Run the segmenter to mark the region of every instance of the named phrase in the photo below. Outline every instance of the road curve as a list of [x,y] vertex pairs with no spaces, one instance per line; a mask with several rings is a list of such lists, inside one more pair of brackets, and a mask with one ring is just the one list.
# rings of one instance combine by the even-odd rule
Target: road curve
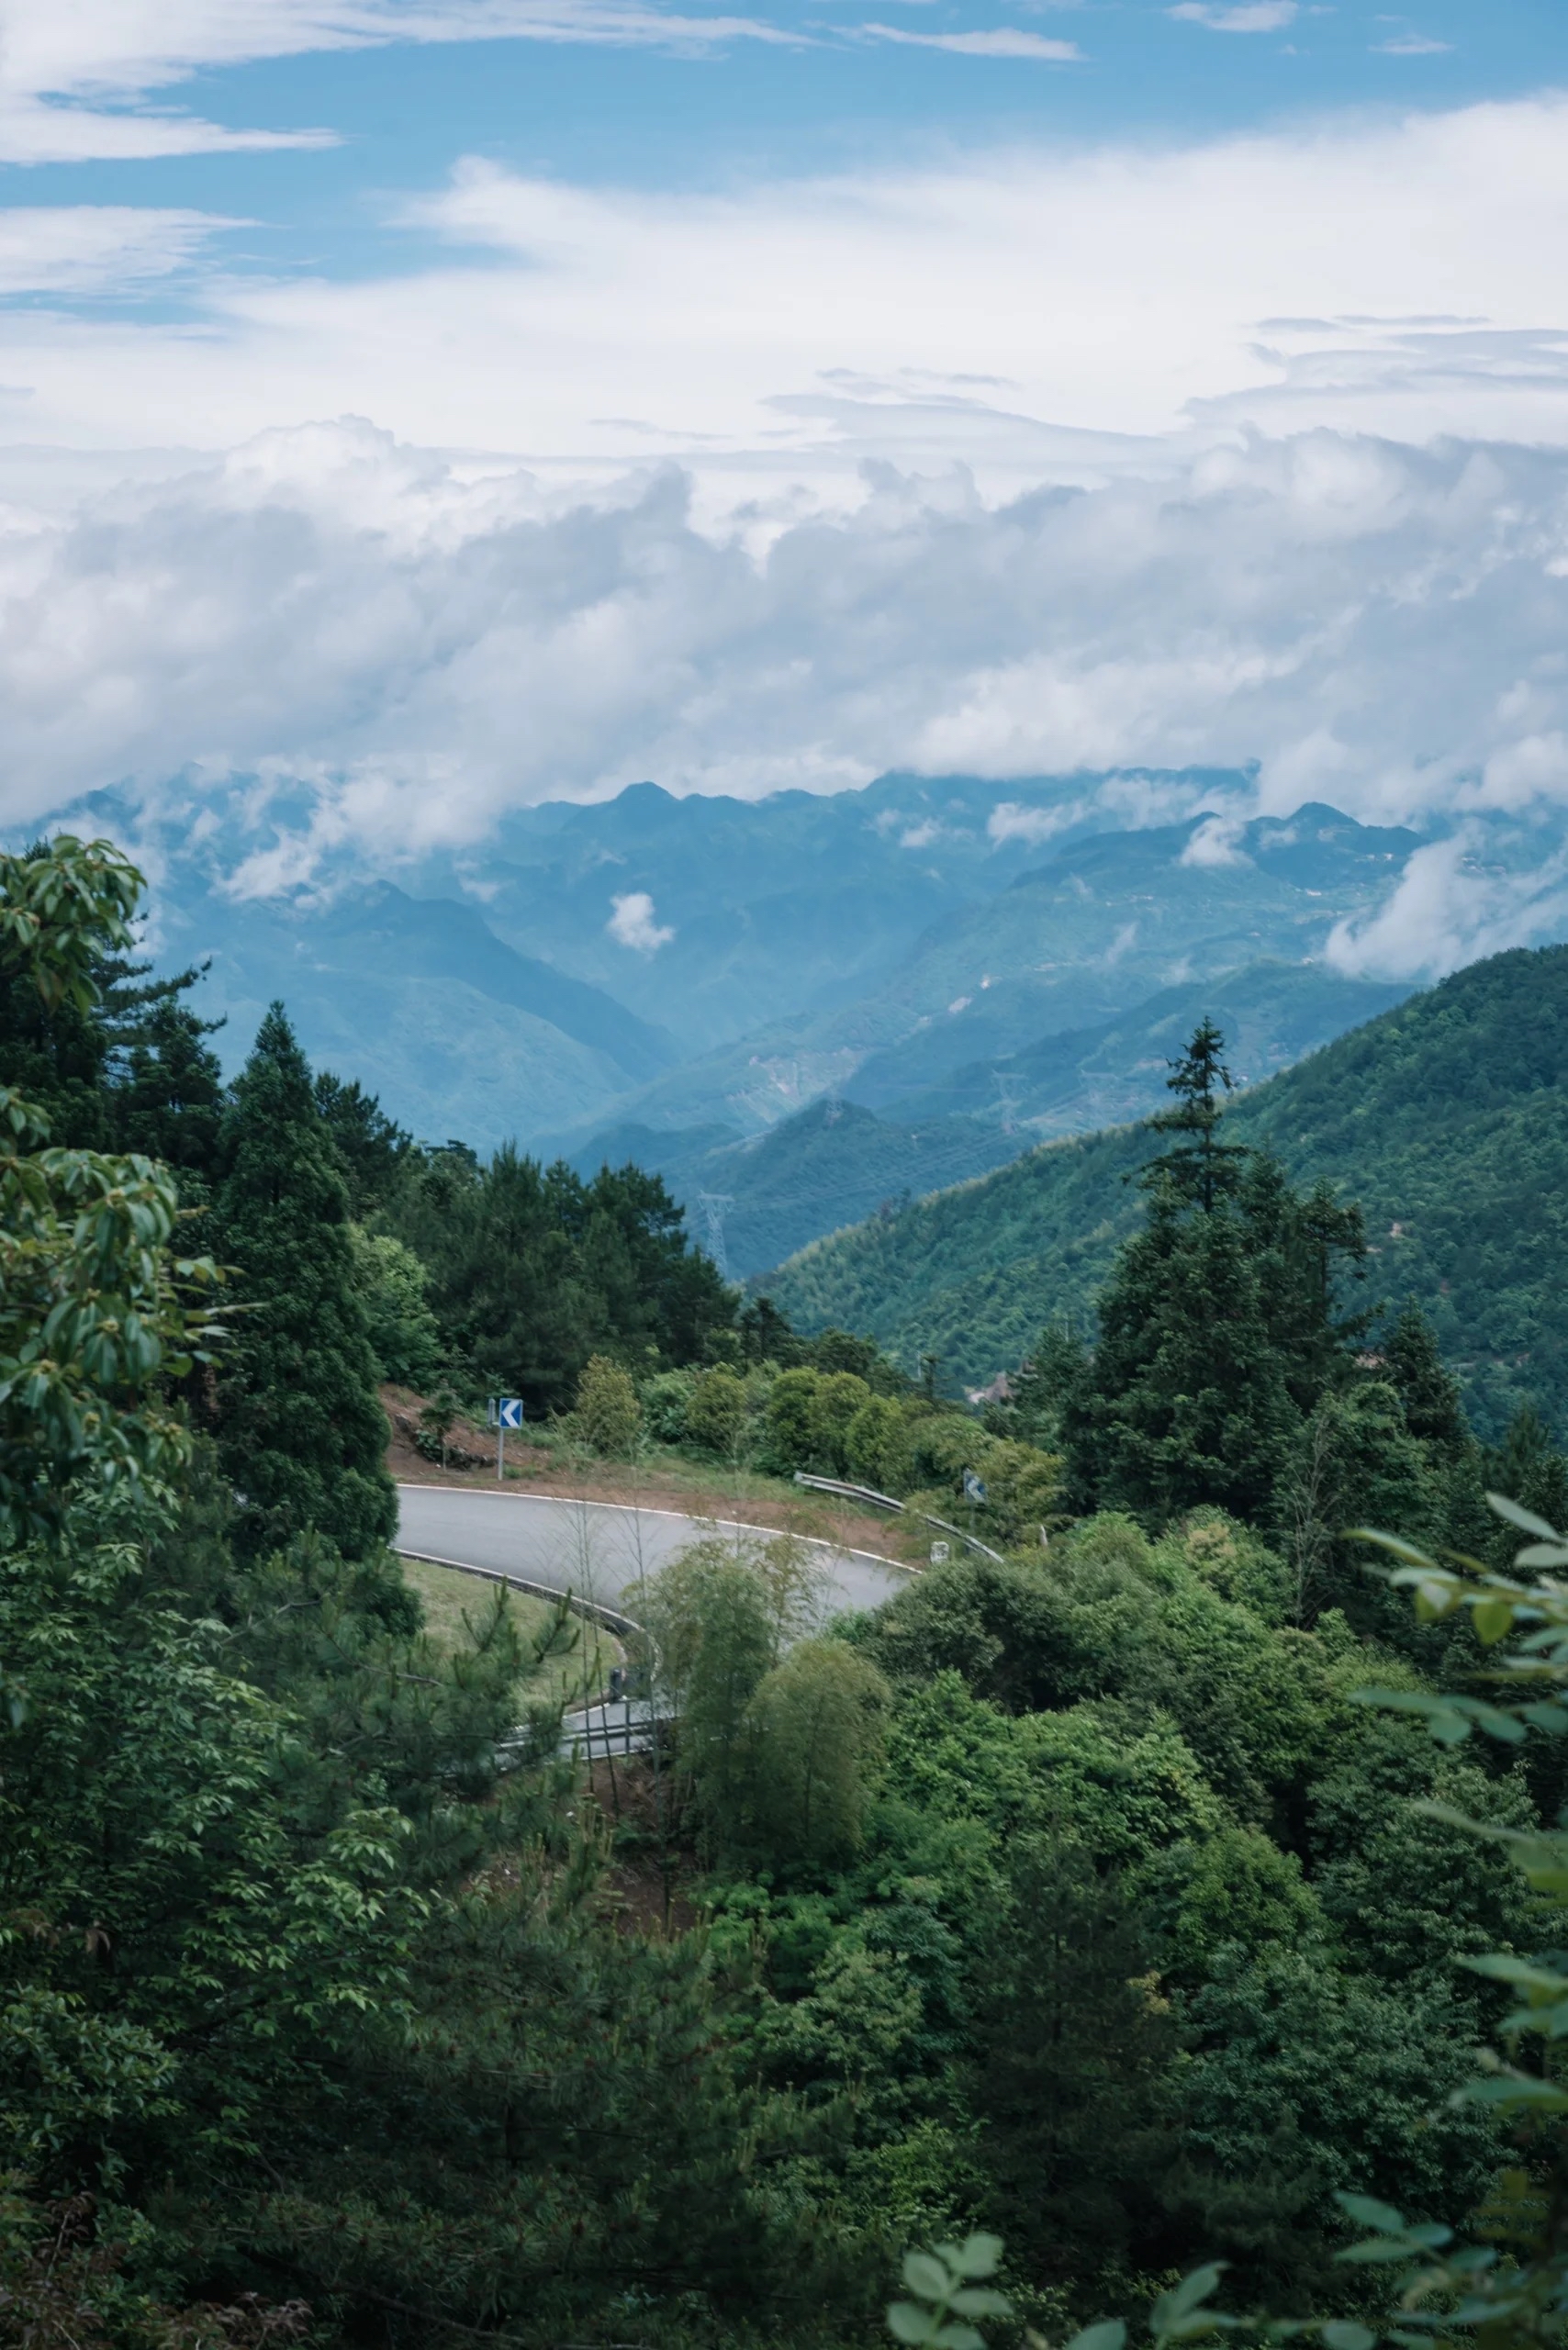
[[[401,1551],[564,1592],[636,1617],[636,1586],[682,1547],[714,1531],[714,1523],[667,1511],[530,1494],[407,1483],[398,1486],[399,1525],[395,1545]],[[827,1576],[825,1596],[829,1612],[874,1607],[906,1586],[910,1572],[868,1552],[813,1540]],[[719,1532],[776,1532],[719,1520]]]

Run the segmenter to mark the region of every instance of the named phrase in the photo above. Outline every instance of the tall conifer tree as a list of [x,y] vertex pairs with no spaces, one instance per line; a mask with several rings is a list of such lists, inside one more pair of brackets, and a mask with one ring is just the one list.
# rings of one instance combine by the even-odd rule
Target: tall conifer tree
[[1339,1270],[1359,1266],[1366,1249],[1358,1212],[1340,1207],[1324,1188],[1301,1199],[1269,1156],[1220,1139],[1225,1093],[1232,1085],[1218,1029],[1205,1019],[1168,1080],[1177,1105],[1150,1122],[1175,1145],[1148,1163],[1140,1179],[1150,1198],[1148,1224],[1122,1248],[1100,1303],[1100,1337],[1092,1355],[1062,1392],[1061,1421],[1075,1499],[1130,1509],[1158,1523],[1196,1504],[1215,1504],[1249,1519],[1266,1521],[1302,1424],[1323,1393],[1351,1376],[1354,1366],[1346,1343],[1363,1325],[1335,1318]]
[[217,1252],[236,1267],[235,1294],[252,1307],[220,1386],[218,1433],[222,1463],[240,1497],[238,1529],[242,1546],[253,1554],[313,1526],[351,1560],[364,1556],[396,1528],[396,1498],[382,1460],[387,1430],[376,1396],[375,1365],[354,1280],[346,1187],[313,1093],[310,1069],[280,1004],[274,1003],[261,1025],[252,1054],[236,1086],[221,1144],[222,1178],[215,1207]]

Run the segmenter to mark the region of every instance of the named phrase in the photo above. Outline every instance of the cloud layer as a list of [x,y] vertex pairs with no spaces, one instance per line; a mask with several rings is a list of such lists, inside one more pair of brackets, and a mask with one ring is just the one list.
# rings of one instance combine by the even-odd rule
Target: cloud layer
[[477,837],[505,806],[551,796],[596,796],[644,775],[679,789],[832,789],[893,767],[1013,775],[1121,765],[1260,761],[1259,805],[1282,811],[1316,797],[1372,817],[1529,811],[1568,802],[1568,453],[1457,443],[1426,451],[1325,431],[1208,454],[1167,479],[1039,492],[1001,504],[882,472],[855,511],[775,530],[766,546],[696,527],[684,477],[657,467],[592,498],[559,498],[521,472],[473,473],[361,424],[267,435],[218,464],[91,499],[73,519],[0,529],[0,702],[8,717],[5,818],[28,822],[86,789],[129,778],[147,789],[181,772],[302,781],[311,813],[296,848],[252,875],[257,888],[299,878],[322,845],[353,841],[384,863],[403,847]]

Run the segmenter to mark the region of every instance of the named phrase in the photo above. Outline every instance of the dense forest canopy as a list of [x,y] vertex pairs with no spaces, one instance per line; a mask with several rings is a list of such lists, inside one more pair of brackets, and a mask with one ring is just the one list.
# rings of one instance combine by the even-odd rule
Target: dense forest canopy
[[[972,2308],[1009,2344],[1123,2311],[1182,2339],[1174,2277],[1302,2324],[1334,2350],[1427,2340],[1391,2263],[1428,2262],[1448,2338],[1554,2342],[1562,2285],[1556,2065],[1473,2069],[1518,1987],[1555,2031],[1564,1770],[1561,1568],[1568,1467],[1529,1412],[1484,1449],[1429,1320],[1382,1315],[1354,1203],[1296,1180],[1226,1105],[1222,1038],[1202,1026],[1177,1069],[1092,1337],[1037,1330],[1013,1395],[976,1416],[842,1329],[802,1340],[775,1307],[725,1290],[652,1181],[416,1144],[353,1081],[309,1071],[279,1007],[234,1086],[221,1084],[185,977],[162,988],[127,963],[139,879],[112,852],[63,840],[0,865],[0,2340],[146,2350],[210,2344],[836,2346],[879,2341],[890,2283],[911,2246],[1000,2235],[1001,2271]],[[588,1454],[853,1477],[935,1510],[966,1495],[988,1546],[934,1563],[873,1615],[828,1620],[810,1551],[788,1536],[713,1531],[653,1578],[631,1667],[665,1703],[667,1734],[609,1781],[564,1756],[543,1667],[572,1629],[563,1610],[531,1626],[498,1592],[438,1638],[395,1554],[375,1386],[394,1360],[432,1380],[516,1382]],[[1369,1520],[1415,1538],[1416,1614],[1347,1530]],[[1489,1483],[1524,1503],[1543,1584],[1506,1583],[1513,1532],[1484,1506]],[[910,2270],[919,2304],[964,2319],[953,2266]],[[1475,1676],[1518,1628],[1518,1697]],[[1450,2262],[1441,2227],[1473,2216],[1481,2237]],[[1338,2257],[1371,2225],[1389,2256]]]

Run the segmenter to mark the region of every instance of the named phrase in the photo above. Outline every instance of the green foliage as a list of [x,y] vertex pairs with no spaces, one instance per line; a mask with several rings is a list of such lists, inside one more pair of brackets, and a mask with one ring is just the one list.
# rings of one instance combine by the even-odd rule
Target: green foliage
[[723,1459],[733,1458],[741,1445],[747,1420],[747,1397],[745,1382],[734,1371],[722,1364],[701,1373],[692,1386],[684,1416],[684,1434],[691,1443]]
[[279,1005],[263,1022],[224,1125],[221,1179],[213,1213],[218,1247],[234,1266],[236,1290],[248,1309],[243,1336],[219,1385],[217,1427],[225,1466],[244,1498],[236,1536],[252,1556],[312,1526],[356,1558],[392,1533],[396,1497],[382,1463],[387,1428],[375,1394],[376,1372],[355,1265],[345,1185],[313,1095],[309,1070]]
[[696,1382],[695,1374],[685,1370],[658,1372],[643,1382],[639,1391],[644,1426],[652,1442],[672,1446],[679,1444],[686,1436],[686,1414]]
[[[1457,1367],[1467,1412],[1484,1438],[1498,1439],[1519,1402],[1533,1402],[1554,1426],[1568,1423],[1568,1347],[1555,1303],[1568,1281],[1568,1215],[1560,1178],[1568,1127],[1568,946],[1493,956],[1371,1021],[1238,1099],[1226,1113],[1231,1140],[1272,1149],[1297,1187],[1331,1183],[1336,1200],[1359,1200],[1376,1258],[1376,1293],[1425,1310],[1445,1359]],[[954,1376],[979,1383],[1027,1356],[1043,1326],[1087,1324],[1115,1251],[1139,1223],[1138,1195],[1124,1184],[1161,1146],[1147,1125],[1047,1146],[983,1178],[812,1245],[769,1279],[773,1300],[802,1330],[844,1322],[872,1334],[912,1373],[925,1351],[937,1353]]]
[[701,1361],[715,1334],[731,1329],[735,1302],[707,1257],[690,1247],[678,1209],[659,1181],[633,1167],[603,1170],[586,1185],[562,1162],[546,1169],[508,1146],[481,1169],[472,1154],[453,1146],[412,1159],[385,1215],[387,1224],[430,1270],[430,1294],[449,1358],[476,1390],[498,1387],[523,1395],[532,1417],[568,1409],[588,1359],[596,1353],[667,1370]]
[[751,1818],[763,1852],[778,1866],[833,1867],[852,1859],[862,1844],[870,1778],[880,1755],[887,1686],[870,1661],[838,1641],[802,1640],[757,1685],[747,1708],[747,1725],[752,1751]]
[[902,2266],[902,2281],[913,2299],[893,2303],[888,2310],[888,2322],[896,2340],[917,2350],[983,2350],[983,2339],[969,2321],[978,2318],[1010,2316],[1012,2306],[1006,2296],[981,2281],[995,2275],[1002,2249],[1000,2239],[977,2232],[960,2245],[940,2244],[933,2252],[907,2254]]
[[1126,2263],[1159,2218],[1159,2185],[1175,2152],[1170,2071],[1176,2046],[1175,2019],[1159,1984],[1135,1908],[1116,1883],[1101,1878],[1093,1859],[1070,1834],[1024,1837],[1010,1852],[1005,1902],[976,2018],[972,2099],[982,2122],[995,2216],[1015,2259],[1036,2287],[1071,2285],[1086,2272]]
[[785,1371],[773,1384],[767,1408],[767,1429],[769,1463],[785,1473],[810,1468],[815,1460],[812,1406],[819,1384],[817,1372],[802,1367]]
[[[179,1209],[174,1183],[166,1172],[142,1158],[114,1158],[90,1150],[47,1147],[44,1114],[12,1089],[0,1089],[0,1115],[6,1140],[0,1153],[0,1539],[17,1543],[57,1527],[71,1483],[90,1474],[104,1489],[172,1473],[184,1455],[185,1435],[163,1398],[163,1382],[182,1375],[214,1331],[197,1300],[217,1280],[210,1260],[176,1257],[172,1247]],[[123,940],[140,877],[103,843],[88,848],[64,835],[44,851],[0,861],[0,934],[4,954],[45,1006],[84,1015],[95,1004],[94,964]]]
[[890,1398],[870,1394],[856,1412],[845,1430],[844,1452],[850,1477],[889,1494],[907,1489],[913,1466],[907,1437],[907,1416]]
[[576,1427],[588,1443],[603,1457],[623,1460],[634,1450],[643,1417],[634,1383],[623,1367],[605,1356],[594,1355],[585,1366],[577,1388],[575,1410]]
[[371,1348],[380,1379],[424,1390],[438,1378],[442,1361],[439,1326],[427,1300],[427,1277],[424,1267],[411,1250],[389,1234],[369,1234],[357,1225],[349,1226],[354,1273]]
[[105,956],[130,945],[129,921],[142,888],[142,877],[123,855],[106,840],[85,845],[66,834],[24,855],[0,855],[0,956],[7,968],[26,976],[48,1013],[67,1006],[81,1015],[93,1010],[100,994],[95,971]]

